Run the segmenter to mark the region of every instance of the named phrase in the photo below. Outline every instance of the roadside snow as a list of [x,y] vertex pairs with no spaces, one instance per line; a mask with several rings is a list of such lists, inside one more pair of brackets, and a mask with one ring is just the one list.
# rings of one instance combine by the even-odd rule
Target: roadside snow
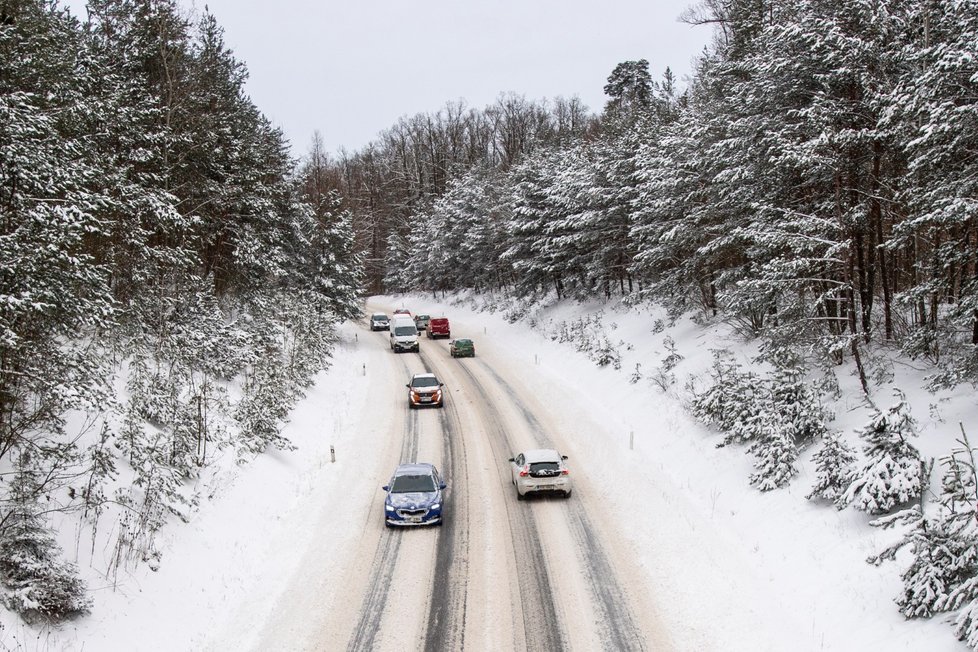
[[[422,312],[451,317],[453,337],[473,337],[478,351],[491,351],[559,417],[576,471],[593,479],[624,476],[633,490],[608,495],[606,518],[617,526],[652,583],[648,590],[670,623],[679,650],[962,650],[943,620],[905,621],[893,604],[905,558],[876,569],[864,561],[897,535],[869,528],[867,515],[813,504],[804,498],[814,478],[809,452],[800,460],[801,474],[787,489],[762,494],[747,485],[751,462],[739,447],[714,448],[721,437],[691,420],[682,407],[684,380],[702,375],[710,364],[712,347],[733,346],[746,361],[750,350],[724,329],[706,330],[685,320],[659,330],[654,324],[663,316],[640,312],[618,312],[606,306],[562,304],[537,317],[541,325],[571,322],[598,311],[611,341],[621,341],[621,371],[599,367],[567,344],[559,344],[523,323],[509,324],[499,315],[411,296],[377,298]],[[92,615],[56,630],[38,632],[3,614],[0,647],[61,650],[131,650],[254,649],[289,577],[303,571],[304,552],[317,545],[323,553],[314,561],[327,566],[355,544],[342,526],[315,529],[308,525],[327,503],[337,524],[365,518],[376,491],[349,492],[357,481],[355,460],[371,454],[381,433],[360,431],[355,417],[365,411],[370,378],[362,370],[385,351],[357,343],[358,326],[344,324],[332,365],[295,410],[285,433],[298,450],[266,454],[209,482],[204,493],[210,497],[186,525],[172,524],[161,534],[162,561],[157,573],[140,564],[113,589],[94,567],[84,569],[97,598]],[[947,452],[960,420],[975,423],[976,410],[967,392],[936,398],[920,390],[919,371],[898,364],[896,381],[907,393],[923,431],[918,443],[925,457]],[[857,397],[855,379],[843,378],[844,397],[837,407],[837,428],[848,432],[864,423],[869,412]],[[664,392],[649,379],[668,353],[663,340],[668,334],[684,359],[675,367],[677,381]],[[324,586],[323,603],[341,593],[342,587]],[[628,383],[636,363],[641,363],[642,379]],[[334,446],[340,461],[331,463],[330,446]],[[886,406],[889,394],[880,389],[880,401]]]

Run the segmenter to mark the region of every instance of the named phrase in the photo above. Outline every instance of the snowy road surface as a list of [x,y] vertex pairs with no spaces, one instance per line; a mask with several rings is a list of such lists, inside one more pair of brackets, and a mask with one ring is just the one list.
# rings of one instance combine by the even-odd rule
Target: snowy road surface
[[[719,438],[686,415],[679,392],[662,393],[645,383],[630,384],[626,372],[598,367],[568,347],[499,316],[415,299],[414,309],[450,315],[453,335],[475,339],[478,358],[454,360],[448,354],[448,340],[421,340],[421,354],[392,354],[385,333],[370,333],[364,325],[343,324],[332,370],[323,374],[291,415],[284,433],[299,447],[295,452],[269,452],[241,467],[237,480],[205,487],[214,498],[187,527],[166,529],[160,572],[141,571],[117,592],[105,592],[93,618],[81,623],[76,635],[86,649],[173,650],[658,650],[745,652],[955,651],[963,649],[942,620],[906,622],[894,606],[902,567],[868,565],[865,558],[887,545],[894,534],[866,526],[865,514],[824,508],[803,499],[813,479],[807,466],[787,490],[761,494],[747,484],[750,457],[715,445]],[[383,525],[383,486],[398,463],[413,459],[437,464],[449,483],[446,524],[442,527],[388,531]],[[516,450],[549,445],[568,455],[575,486],[573,497],[517,501],[506,461]],[[447,384],[446,409],[408,410],[405,384],[413,372],[432,370]],[[688,360],[710,357],[710,343],[692,326],[689,335],[673,331]],[[648,342],[649,318],[617,314],[621,334],[635,342]],[[366,310],[391,309],[380,300]]]
[[[372,333],[365,329],[358,335],[362,346],[377,347],[371,358],[369,393],[360,422],[363,433],[383,433],[381,446],[371,455],[358,460],[360,486],[349,486],[349,491],[374,493],[372,507],[353,522],[341,522],[327,504],[316,527],[327,529],[344,527],[356,545],[340,552],[344,557],[328,565],[316,562],[325,552],[314,541],[300,573],[295,575],[260,637],[257,649],[356,650],[453,649],[496,650],[664,650],[672,647],[649,599],[648,584],[620,544],[621,537],[605,518],[599,478],[588,478],[586,458],[569,460],[576,485],[572,498],[539,498],[518,503],[506,460],[521,449],[567,447],[549,409],[535,401],[533,388],[523,385],[518,369],[507,368],[481,347],[476,359],[451,359],[447,340],[422,339],[420,354],[393,354],[388,348],[386,332]],[[437,464],[448,482],[447,519],[442,528],[385,529],[381,488],[398,462],[428,461]],[[432,371],[447,385],[445,409],[408,410],[404,384],[412,373]],[[323,575],[336,567],[343,569],[341,577]]]

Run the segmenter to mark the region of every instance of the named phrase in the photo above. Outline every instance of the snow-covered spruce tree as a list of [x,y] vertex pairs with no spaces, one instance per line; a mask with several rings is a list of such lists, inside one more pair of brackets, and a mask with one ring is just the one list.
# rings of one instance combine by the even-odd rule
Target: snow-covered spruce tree
[[830,501],[834,503],[840,498],[851,483],[855,471],[856,451],[843,440],[840,433],[832,433],[823,437],[822,448],[812,457],[816,467],[816,481],[806,498],[810,500],[818,498]]
[[839,504],[843,506],[851,505],[857,509],[874,514],[883,514],[902,504],[919,497],[922,491],[921,462],[918,450],[909,442],[909,438],[916,435],[916,425],[904,395],[897,389],[897,402],[884,412],[877,409],[871,420],[859,433],[866,443],[864,450],[866,463],[856,471]]
[[74,564],[64,560],[62,550],[44,520],[42,507],[37,503],[38,489],[32,472],[20,467],[11,484],[0,522],[0,577],[8,592],[2,597],[6,607],[19,614],[29,623],[43,620],[58,621],[89,612],[92,602]]
[[691,403],[691,410],[695,417],[704,423],[714,426],[727,434],[720,447],[733,443],[742,443],[753,439],[760,430],[759,423],[762,410],[761,406],[763,391],[759,378],[752,374],[742,372],[739,364],[732,360],[729,352],[717,349],[713,351],[714,361],[710,374],[713,384],[702,393],[693,392]]
[[905,522],[911,526],[900,540],[868,561],[878,564],[886,560],[893,560],[900,549],[909,546],[913,556],[911,564],[902,574],[903,590],[897,601],[901,611],[907,618],[930,617],[938,613],[960,610],[955,620],[956,635],[974,649],[978,649],[978,524],[975,517],[978,500],[978,478],[976,474],[976,452],[965,435],[951,454],[941,459],[944,470],[941,492],[929,513],[923,514],[920,505],[874,521],[873,526],[888,528]]
[[755,456],[754,467],[758,470],[750,476],[750,483],[761,491],[769,491],[786,485],[798,471],[795,465],[798,453],[794,435],[795,431],[793,425],[779,417],[776,411],[765,409],[753,423],[756,432],[748,451]]

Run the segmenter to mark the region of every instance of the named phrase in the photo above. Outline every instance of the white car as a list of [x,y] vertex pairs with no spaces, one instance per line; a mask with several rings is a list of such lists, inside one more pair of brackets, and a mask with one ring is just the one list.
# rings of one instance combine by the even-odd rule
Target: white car
[[412,318],[396,316],[391,320],[390,327],[390,344],[391,350],[397,353],[404,351],[420,352],[418,336],[418,331]]
[[516,488],[518,500],[522,500],[530,493],[560,493],[565,497],[570,497],[572,490],[572,482],[569,469],[564,463],[568,456],[560,455],[556,450],[547,449],[537,449],[523,452],[510,459],[511,467],[512,481]]

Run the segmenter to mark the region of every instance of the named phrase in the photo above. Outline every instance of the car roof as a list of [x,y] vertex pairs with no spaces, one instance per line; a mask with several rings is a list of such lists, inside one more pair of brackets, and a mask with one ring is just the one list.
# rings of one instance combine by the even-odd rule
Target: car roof
[[550,449],[535,449],[522,452],[527,463],[548,462],[561,461],[561,456],[556,450]]
[[374,313],[372,313],[371,317],[382,317],[386,318],[387,317],[386,313],[378,312]]
[[426,372],[428,373],[418,373],[412,375],[412,381],[415,379],[429,377],[427,378],[437,379],[434,373]]
[[407,463],[401,464],[394,470],[394,476],[411,475],[417,475],[432,474],[434,471],[434,466],[430,463],[425,463],[418,462],[414,463]]

